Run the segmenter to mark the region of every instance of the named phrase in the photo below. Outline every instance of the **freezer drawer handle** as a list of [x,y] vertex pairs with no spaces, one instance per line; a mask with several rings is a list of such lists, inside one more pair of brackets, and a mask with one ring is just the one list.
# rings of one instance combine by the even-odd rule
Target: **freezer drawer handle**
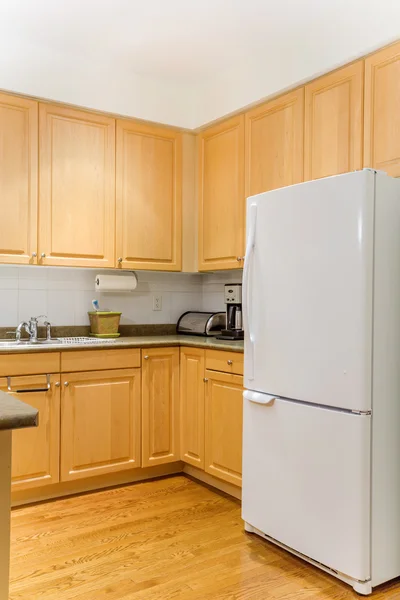
[[246,389],[243,394],[244,399],[248,400],[256,404],[267,406],[272,406],[277,398],[266,394],[262,394],[257,392],[253,392]]

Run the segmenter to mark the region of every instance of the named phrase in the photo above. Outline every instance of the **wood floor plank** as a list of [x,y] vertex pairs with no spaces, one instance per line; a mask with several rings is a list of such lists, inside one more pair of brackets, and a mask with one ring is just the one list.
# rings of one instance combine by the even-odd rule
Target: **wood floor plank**
[[[162,479],[16,509],[12,511],[11,570],[10,600],[172,600],[176,598],[183,600],[347,600],[359,598],[348,586],[256,536],[244,533],[239,504],[183,476]],[[372,600],[400,600],[400,581],[376,590]]]

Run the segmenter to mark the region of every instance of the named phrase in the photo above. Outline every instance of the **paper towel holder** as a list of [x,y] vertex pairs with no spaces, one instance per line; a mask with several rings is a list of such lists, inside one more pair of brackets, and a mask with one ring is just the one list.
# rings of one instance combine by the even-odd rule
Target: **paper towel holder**
[[132,271],[125,271],[124,274],[108,273],[97,274],[95,277],[95,290],[99,292],[111,292],[117,293],[132,292],[137,288],[138,278],[136,272]]

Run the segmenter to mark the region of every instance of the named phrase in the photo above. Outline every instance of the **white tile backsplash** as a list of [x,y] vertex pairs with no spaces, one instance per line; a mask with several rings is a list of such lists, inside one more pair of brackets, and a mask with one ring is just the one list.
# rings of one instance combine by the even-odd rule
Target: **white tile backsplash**
[[[180,315],[187,310],[224,310],[223,287],[225,283],[241,282],[242,272],[224,272],[208,274],[198,274],[137,272],[138,285],[134,293],[96,293],[94,289],[94,280],[98,270],[31,266],[13,266],[1,265],[0,270],[0,327],[14,327],[21,321],[33,316],[46,315],[53,325],[85,325],[89,323],[87,312],[92,310],[92,300],[97,297],[101,307],[123,312],[121,323],[126,324],[159,323],[176,323]],[[152,311],[154,294],[162,295],[162,311]]]

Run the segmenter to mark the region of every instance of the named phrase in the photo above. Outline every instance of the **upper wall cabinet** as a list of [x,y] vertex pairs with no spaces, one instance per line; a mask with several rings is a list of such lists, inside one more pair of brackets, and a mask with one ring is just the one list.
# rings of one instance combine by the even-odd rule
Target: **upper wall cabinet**
[[181,191],[182,169],[181,134],[170,129],[141,124],[127,120],[117,120],[117,185],[116,190],[117,206],[116,253],[119,268],[136,269],[179,271],[182,263],[181,250],[181,225],[182,195]]
[[244,217],[245,213],[244,194],[244,116],[240,115],[203,131],[199,136],[199,233],[198,246],[200,271],[223,269],[243,268],[244,232]]
[[364,65],[362,60],[311,82],[305,88],[305,125],[304,180],[316,179],[362,168],[363,112],[363,75]]
[[264,104],[246,113],[246,196],[252,195],[301,182],[303,181],[303,135],[304,113],[304,89],[301,88]]
[[386,171],[390,176],[399,177],[400,171],[400,41],[368,57],[365,62],[365,108],[364,131],[364,166]]
[[39,113],[40,190],[39,203],[39,263],[45,265],[62,265],[88,267],[115,267],[114,252],[115,208],[115,120],[106,116],[49,104],[40,104]]
[[4,94],[0,94],[0,197],[2,205],[0,225],[0,263],[6,263],[35,264],[37,252],[37,179],[38,157],[38,103],[31,100]]

